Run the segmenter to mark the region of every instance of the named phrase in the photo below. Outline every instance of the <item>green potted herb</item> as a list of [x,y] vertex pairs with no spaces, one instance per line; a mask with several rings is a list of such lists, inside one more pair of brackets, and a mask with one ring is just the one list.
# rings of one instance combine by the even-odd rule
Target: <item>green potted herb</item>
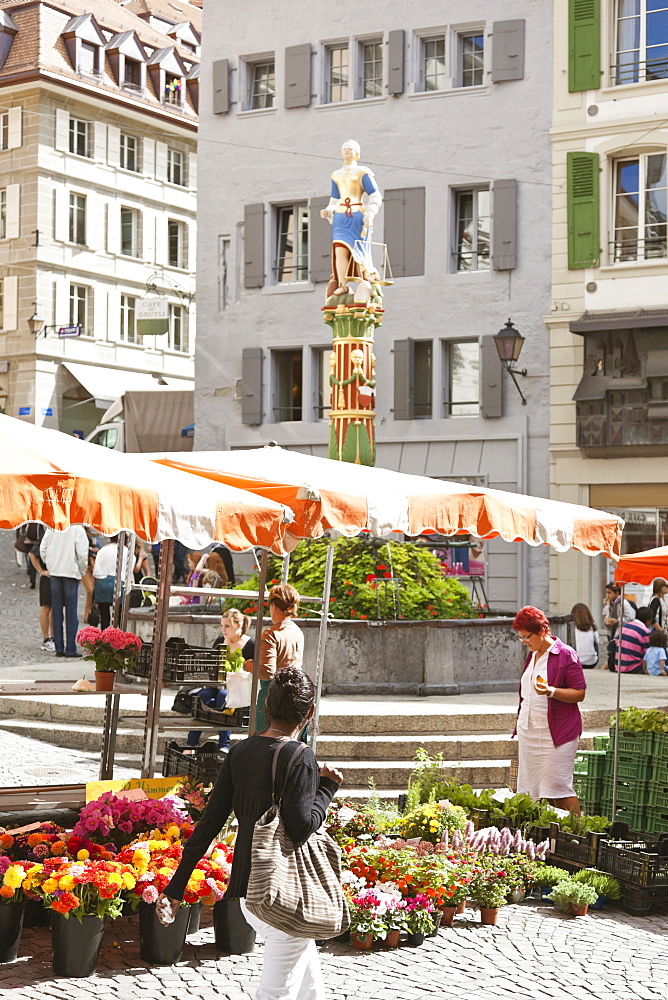
[[582,916],[587,914],[588,907],[596,902],[598,894],[594,888],[586,883],[574,881],[571,877],[560,881],[553,889],[550,897],[557,907],[564,912],[569,912],[574,916]]
[[612,900],[619,900],[621,897],[621,888],[619,882],[613,876],[595,869],[584,869],[579,871],[572,876],[572,880],[578,882],[589,885],[597,892],[597,899],[595,903],[591,904],[592,909],[602,909],[605,898]]
[[568,878],[569,874],[566,870],[553,866],[536,862],[536,881],[540,888],[541,897],[545,898],[549,898],[549,893],[553,887],[563,880]]

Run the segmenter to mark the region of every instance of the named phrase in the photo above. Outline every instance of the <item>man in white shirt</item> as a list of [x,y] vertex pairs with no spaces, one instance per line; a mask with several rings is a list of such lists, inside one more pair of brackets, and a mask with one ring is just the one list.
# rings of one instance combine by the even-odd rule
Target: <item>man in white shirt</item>
[[[51,579],[51,593],[53,620],[53,635],[56,656],[72,658],[81,656],[76,650],[76,636],[78,629],[78,613],[77,608],[79,583],[87,568],[89,544],[87,535],[82,525],[74,525],[63,532],[47,529],[40,545],[40,555],[47,568]],[[66,644],[64,640],[63,624],[63,608],[65,612]]]

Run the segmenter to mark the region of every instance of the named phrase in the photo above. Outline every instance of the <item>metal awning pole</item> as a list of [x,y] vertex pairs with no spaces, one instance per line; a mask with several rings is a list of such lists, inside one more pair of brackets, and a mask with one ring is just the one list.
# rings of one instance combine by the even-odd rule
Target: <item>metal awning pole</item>
[[317,742],[317,732],[319,717],[320,701],[324,669],[324,662],[329,614],[329,603],[334,553],[334,545],[330,542],[326,554],[325,575],[323,589],[323,601],[317,648],[315,686],[316,690],[315,701],[315,708],[310,735],[310,745],[315,754]]
[[153,777],[157,752],[159,720],[169,608],[170,587],[172,578],[175,542],[172,538],[161,543],[159,566],[158,589],[154,623],[152,655],[148,690],[141,777],[146,778]]
[[620,717],[621,693],[622,635],[624,617],[625,585],[621,584],[620,607],[618,622],[618,645],[616,653],[617,667],[616,719],[614,745],[613,778],[611,821],[615,823],[617,808],[617,786],[619,743]]
[[285,585],[288,583],[290,560],[290,556],[288,552],[282,557],[281,578],[281,584]]
[[[103,730],[103,742],[101,754],[99,776],[100,780],[113,779],[113,772],[118,721],[120,695],[113,693],[106,694]],[[127,592],[127,581],[123,580],[123,555],[126,549],[127,532],[121,531],[118,536],[117,552],[114,587],[112,624],[117,627],[120,625],[123,603],[122,586],[125,581]]]
[[261,641],[263,626],[265,594],[267,573],[268,557],[267,549],[263,549],[260,564],[257,611],[255,633],[255,648],[253,666],[249,726],[249,735],[254,735],[257,710],[257,694],[259,686],[259,669],[260,663]]

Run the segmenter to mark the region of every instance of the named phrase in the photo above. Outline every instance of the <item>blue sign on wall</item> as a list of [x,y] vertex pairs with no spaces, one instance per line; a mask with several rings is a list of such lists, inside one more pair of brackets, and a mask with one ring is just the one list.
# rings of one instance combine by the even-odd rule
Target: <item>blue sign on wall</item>
[[42,416],[46,416],[50,417],[53,416],[53,409],[50,407],[43,407],[41,411],[42,415]]
[[21,406],[18,410],[18,416],[29,416],[31,413],[31,406]]

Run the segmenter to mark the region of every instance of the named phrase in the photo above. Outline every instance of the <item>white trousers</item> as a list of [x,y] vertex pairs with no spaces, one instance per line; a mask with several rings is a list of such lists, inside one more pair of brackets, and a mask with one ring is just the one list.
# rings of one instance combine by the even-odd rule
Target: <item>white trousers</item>
[[264,941],[264,957],[261,980],[255,996],[256,1000],[325,1000],[325,987],[316,946],[314,940],[294,937],[272,927],[249,912],[245,904],[245,899],[240,899],[240,906],[247,921]]

